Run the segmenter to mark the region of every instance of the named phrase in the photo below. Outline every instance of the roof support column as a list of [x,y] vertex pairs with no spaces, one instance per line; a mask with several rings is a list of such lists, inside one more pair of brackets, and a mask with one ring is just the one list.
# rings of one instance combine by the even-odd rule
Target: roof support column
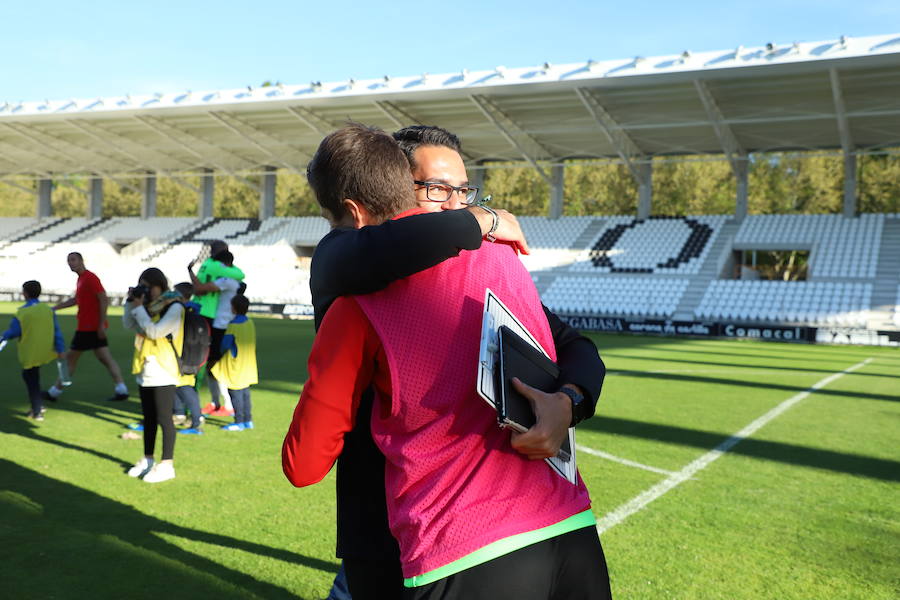
[[639,189],[637,219],[646,219],[651,215],[652,201],[652,162],[648,161],[640,163],[637,168],[638,172],[638,191]]
[[575,92],[618,155],[638,185],[639,192],[637,218],[645,219],[650,215],[652,202],[652,159],[643,152],[606,110],[601,103],[595,92],[585,88],[576,88]]
[[736,180],[736,196],[735,213],[734,218],[738,223],[743,222],[748,213],[748,195],[749,189],[748,184],[749,162],[746,157],[735,161],[734,165],[734,169]]
[[37,218],[44,218],[52,216],[52,194],[53,184],[51,179],[42,178],[38,182],[36,204],[35,210]]
[[275,166],[266,166],[264,175],[262,177],[262,184],[260,188],[259,220],[263,220],[275,216],[275,194],[277,178]]
[[142,192],[141,219],[155,218],[157,211],[157,182],[155,173],[149,171],[142,181]]
[[857,216],[857,156],[852,153],[844,153],[843,217],[852,218]]
[[738,222],[742,222],[748,214],[748,175],[749,163],[748,154],[727,122],[706,82],[702,80],[695,80],[694,84],[708,117],[725,155],[728,160],[736,180],[736,197],[734,218]]
[[201,218],[208,218],[213,216],[214,177],[212,169],[203,169],[201,177],[200,193],[198,215]]
[[505,114],[494,102],[483,96],[473,95],[469,98],[496,128],[499,132],[532,166],[544,180],[550,183],[550,177],[538,162],[538,158],[553,156],[552,152],[538,142],[519,125]]
[[837,125],[844,157],[844,182],[843,205],[843,216],[847,218],[855,218],[857,211],[857,162],[855,152],[855,147],[847,114],[839,72],[833,68],[828,70],[837,120]]
[[90,184],[86,217],[90,219],[102,217],[103,199],[103,181],[102,177],[92,176],[90,180]]
[[551,166],[550,206],[549,207],[548,217],[552,219],[557,219],[562,216],[563,212],[564,186],[564,181],[565,169],[564,165],[560,164]]
[[469,180],[470,185],[479,189],[479,200],[484,198],[486,196],[484,187],[486,170],[483,162],[478,161],[471,170],[468,170]]

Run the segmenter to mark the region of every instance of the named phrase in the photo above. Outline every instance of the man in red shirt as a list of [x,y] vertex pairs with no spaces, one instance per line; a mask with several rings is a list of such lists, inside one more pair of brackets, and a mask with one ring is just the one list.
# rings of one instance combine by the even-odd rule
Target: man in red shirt
[[[107,311],[109,300],[104,288],[97,275],[85,268],[82,254],[74,251],[67,256],[67,262],[71,270],[78,275],[75,296],[53,306],[54,311],[77,305],[77,327],[69,350],[66,355],[70,376],[74,375],[81,352],[92,350],[102,364],[107,368],[115,385],[114,394],[107,400],[122,401],[129,397],[127,388],[123,380],[120,369],[109,351],[106,330],[108,328]],[[56,401],[63,392],[62,382],[58,380],[46,393],[49,400]]]

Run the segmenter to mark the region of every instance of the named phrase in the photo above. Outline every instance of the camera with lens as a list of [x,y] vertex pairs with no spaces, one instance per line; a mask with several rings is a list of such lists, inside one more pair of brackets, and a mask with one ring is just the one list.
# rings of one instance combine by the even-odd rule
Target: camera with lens
[[132,302],[136,298],[140,297],[142,298],[148,295],[150,289],[145,285],[139,283],[136,287],[129,288],[127,300],[128,302]]

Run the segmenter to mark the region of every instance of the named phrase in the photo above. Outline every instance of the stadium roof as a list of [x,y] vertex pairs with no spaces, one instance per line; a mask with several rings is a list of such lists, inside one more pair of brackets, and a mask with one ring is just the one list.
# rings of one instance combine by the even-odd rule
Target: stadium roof
[[391,129],[417,122],[445,126],[463,139],[467,161],[559,161],[565,159],[619,157],[627,161],[662,155],[711,154],[741,155],[761,151],[829,149],[872,151],[900,145],[900,34],[729,50],[632,59],[454,73],[214,91],[11,104],[0,104],[0,177],[84,173],[111,175],[155,171],[161,174],[194,172],[207,168],[228,172],[254,172],[266,165],[302,171],[324,134],[350,119]]

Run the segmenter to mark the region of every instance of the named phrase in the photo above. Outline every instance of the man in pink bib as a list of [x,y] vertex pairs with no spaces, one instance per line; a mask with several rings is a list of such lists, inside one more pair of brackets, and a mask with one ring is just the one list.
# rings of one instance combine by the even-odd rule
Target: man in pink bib
[[[530,276],[509,246],[484,243],[479,250],[461,252],[459,256],[399,281],[374,294],[338,298],[326,313],[309,358],[309,375],[283,446],[283,468],[289,480],[298,487],[315,483],[326,475],[343,447],[343,436],[352,429],[361,392],[371,384],[377,392],[371,423],[374,440],[385,457],[385,481],[390,529],[399,543],[406,598],[450,598],[589,599],[610,597],[608,576],[587,491],[580,478],[575,486],[553,472],[543,461],[530,460],[512,448],[509,432],[498,428],[495,413],[475,394],[475,371],[485,288],[491,287],[555,359],[555,351],[547,320]],[[360,227],[418,213],[408,163],[394,140],[382,131],[352,124],[326,137],[309,166],[308,178],[325,215],[333,222]]]

